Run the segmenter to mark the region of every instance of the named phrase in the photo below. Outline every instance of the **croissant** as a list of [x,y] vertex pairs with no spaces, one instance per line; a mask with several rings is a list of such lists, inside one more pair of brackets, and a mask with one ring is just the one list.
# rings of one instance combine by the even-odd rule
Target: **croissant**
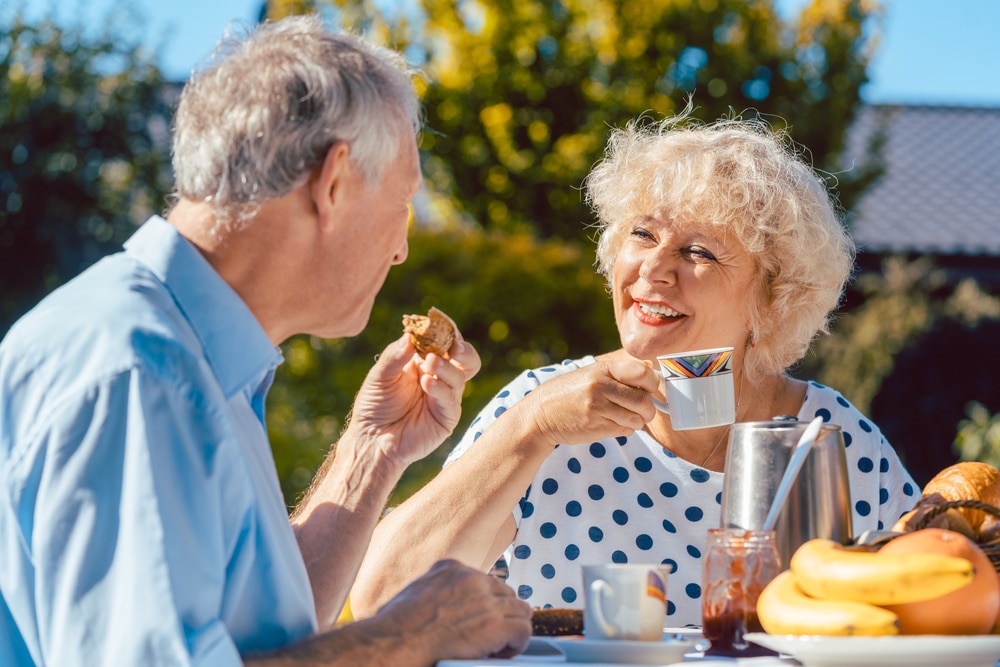
[[[976,500],[1000,508],[1000,470],[989,464],[980,462],[960,462],[942,470],[930,480],[923,490],[923,495],[939,494],[945,501]],[[986,542],[1000,536],[1000,519],[980,510],[972,508],[958,508],[957,510],[968,522],[980,542]]]
[[[913,509],[902,516],[893,527],[893,531],[906,532],[920,528],[932,527],[943,528],[959,532],[982,544],[1000,539],[1000,519],[986,511],[975,507],[975,502],[1000,508],[1000,470],[991,465],[980,462],[961,462],[942,470],[924,487],[921,498]],[[972,506],[954,506],[942,511],[940,506],[964,501]]]

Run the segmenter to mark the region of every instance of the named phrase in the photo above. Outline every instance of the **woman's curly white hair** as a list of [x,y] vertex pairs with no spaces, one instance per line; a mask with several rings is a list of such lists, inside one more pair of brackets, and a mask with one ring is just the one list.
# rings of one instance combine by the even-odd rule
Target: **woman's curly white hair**
[[805,355],[812,340],[827,329],[853,268],[855,246],[842,224],[834,201],[820,176],[802,159],[785,133],[773,130],[765,121],[731,118],[704,125],[690,118],[690,106],[682,114],[656,122],[640,119],[612,132],[604,158],[592,171],[586,180],[587,199],[597,215],[598,241],[597,262],[600,273],[611,283],[615,260],[633,221],[652,216],[723,228],[728,238],[735,237],[754,259],[757,271],[756,293],[747,296],[750,309],[745,374],[755,383],[767,376],[783,373]]

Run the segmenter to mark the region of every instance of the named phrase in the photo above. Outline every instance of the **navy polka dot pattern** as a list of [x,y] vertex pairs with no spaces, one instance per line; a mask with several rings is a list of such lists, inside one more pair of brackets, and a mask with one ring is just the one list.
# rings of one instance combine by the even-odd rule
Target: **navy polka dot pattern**
[[[559,445],[542,465],[518,506],[511,508],[519,529],[505,556],[509,565],[508,584],[533,607],[582,607],[580,565],[617,562],[661,564],[669,566],[667,625],[701,624],[701,561],[708,529],[720,525],[722,474],[703,469],[664,450],[642,430],[599,442]],[[808,385],[806,398],[797,418],[806,422],[818,416],[843,428],[850,476],[855,534],[889,525],[916,503],[920,492],[879,430],[836,391],[813,382]],[[449,463],[469,449],[498,413],[508,410],[544,381],[595,362],[589,357],[524,373],[488,404],[449,457]]]

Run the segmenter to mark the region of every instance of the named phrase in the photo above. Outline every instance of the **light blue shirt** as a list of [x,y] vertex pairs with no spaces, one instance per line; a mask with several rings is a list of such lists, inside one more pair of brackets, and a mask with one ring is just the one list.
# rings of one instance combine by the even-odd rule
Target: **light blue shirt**
[[264,425],[264,399],[281,356],[245,304],[189,242],[164,220],[154,216],[127,241],[125,251],[106,258],[53,293],[14,326],[0,347],[0,666],[242,665],[240,654],[287,645],[316,631],[317,623],[308,576],[289,523]]

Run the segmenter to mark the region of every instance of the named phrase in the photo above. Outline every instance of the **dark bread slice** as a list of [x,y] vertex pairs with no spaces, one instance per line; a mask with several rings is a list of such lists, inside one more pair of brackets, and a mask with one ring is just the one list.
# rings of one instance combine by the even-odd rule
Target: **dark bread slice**
[[532,615],[532,634],[538,636],[550,636],[583,635],[583,611],[579,609],[555,608],[547,609],[534,609]]

